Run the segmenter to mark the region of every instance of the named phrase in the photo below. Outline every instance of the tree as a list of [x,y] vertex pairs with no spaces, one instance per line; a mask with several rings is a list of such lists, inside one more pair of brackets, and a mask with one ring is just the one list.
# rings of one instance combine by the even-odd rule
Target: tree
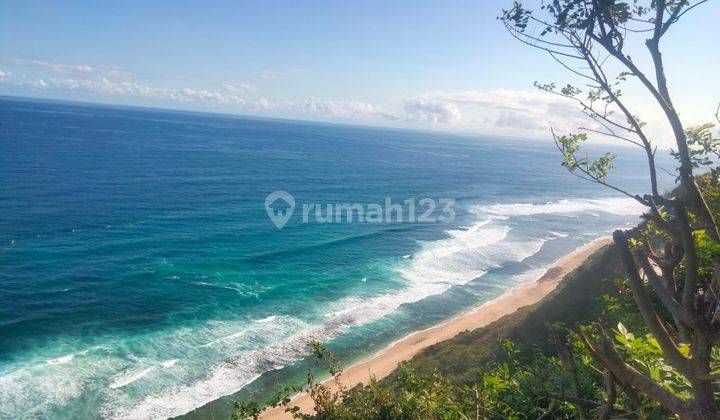
[[[667,409],[686,418],[719,418],[720,413],[715,395],[718,376],[713,371],[713,347],[720,339],[720,249],[716,206],[710,205],[717,194],[717,160],[720,155],[720,142],[711,132],[713,124],[686,129],[673,103],[664,69],[661,41],[686,14],[707,1],[669,0],[640,1],[592,0],[554,0],[543,2],[538,12],[528,10],[518,1],[500,17],[509,33],[523,43],[546,52],[570,73],[586,82],[585,89],[569,84],[559,88],[554,84],[535,84],[538,88],[576,102],[581,110],[597,123],[592,127],[580,127],[578,133],[552,134],[562,157],[562,165],[579,177],[611,188],[636,200],[648,208],[639,232],[615,231],[613,237],[628,275],[634,301],[668,365],[686,379],[692,394],[688,399],[669,389],[622,356],[618,342],[600,322],[593,330],[582,332],[582,339],[596,363],[602,367],[608,396],[615,395],[615,385],[653,399]],[[678,161],[678,187],[671,195],[660,195],[655,158],[657,147],[647,133],[647,127],[624,99],[621,86],[630,80],[638,82],[660,108],[672,131],[676,149],[672,152]],[[615,155],[606,154],[594,160],[580,156],[581,143],[587,139],[589,133],[608,137],[642,149],[646,155],[649,172],[649,193],[641,196],[626,191],[607,180]],[[630,38],[643,37],[652,67],[648,73],[639,66],[629,53]],[[699,182],[693,171],[703,167],[710,169],[710,179]]]

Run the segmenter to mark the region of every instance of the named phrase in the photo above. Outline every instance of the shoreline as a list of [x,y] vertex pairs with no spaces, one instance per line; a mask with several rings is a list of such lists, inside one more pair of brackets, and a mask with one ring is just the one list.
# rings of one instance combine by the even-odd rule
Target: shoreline
[[[394,371],[398,363],[409,360],[428,347],[456,336],[464,331],[485,327],[493,322],[522,308],[539,302],[555,290],[565,276],[577,268],[591,255],[604,246],[611,243],[611,237],[600,237],[582,246],[556,260],[541,277],[532,282],[511,288],[502,295],[481,305],[434,326],[407,335],[391,344],[382,350],[344,369],[338,380],[348,389],[360,384],[367,384],[372,376],[382,379]],[[300,407],[302,412],[312,412],[313,402],[307,394],[303,393],[294,396],[290,405]],[[261,414],[261,419],[292,419],[285,411],[286,406],[270,408]],[[321,382],[335,392],[337,388],[331,377]]]

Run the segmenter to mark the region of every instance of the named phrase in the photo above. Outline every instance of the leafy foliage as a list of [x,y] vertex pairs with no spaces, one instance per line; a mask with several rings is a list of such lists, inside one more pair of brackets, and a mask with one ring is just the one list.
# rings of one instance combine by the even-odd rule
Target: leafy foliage
[[[720,161],[720,138],[715,135],[711,130],[716,126],[711,123],[707,123],[697,126],[688,128],[685,132],[687,138],[688,150],[691,161],[694,168],[709,171],[713,186],[717,189],[717,184],[719,172],[717,166]],[[671,150],[672,155],[679,160],[679,155],[677,151]]]
[[607,178],[609,172],[613,167],[612,163],[616,156],[611,153],[606,153],[592,161],[586,154],[583,158],[576,156],[580,149],[580,144],[587,140],[587,133],[578,133],[580,134],[558,135],[555,139],[562,156],[562,165],[571,172],[588,179],[600,182],[604,182]]

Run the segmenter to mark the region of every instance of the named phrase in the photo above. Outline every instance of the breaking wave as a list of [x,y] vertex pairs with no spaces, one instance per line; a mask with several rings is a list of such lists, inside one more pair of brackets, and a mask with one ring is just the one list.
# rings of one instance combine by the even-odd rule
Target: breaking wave
[[629,216],[640,215],[646,208],[635,200],[628,197],[610,197],[612,198],[594,199],[565,199],[551,202],[541,203],[520,203],[479,205],[471,207],[471,212],[495,216],[506,217],[510,217],[525,216],[543,214],[565,214],[588,213],[600,212],[618,215]]

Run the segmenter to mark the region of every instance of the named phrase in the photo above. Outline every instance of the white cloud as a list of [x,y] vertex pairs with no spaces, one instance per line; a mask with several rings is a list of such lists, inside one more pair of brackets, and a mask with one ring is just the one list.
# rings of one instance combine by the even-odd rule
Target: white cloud
[[430,101],[423,99],[408,100],[404,105],[404,109],[407,114],[407,119],[411,121],[427,122],[432,123],[452,123],[462,120],[462,114],[455,104],[448,101]]
[[270,80],[274,79],[284,74],[285,73],[279,70],[269,69],[265,69],[267,70],[262,70],[260,73],[260,77],[263,79]]
[[[580,127],[596,130],[603,130],[602,126],[581,111],[580,105],[569,99],[538,90],[534,91],[502,89],[494,89],[489,91],[471,90],[448,92],[430,92],[401,102],[407,114],[407,119],[412,121],[439,122],[447,122],[449,128],[467,131],[474,131],[492,134],[548,138],[551,127],[558,133],[577,132]],[[672,146],[674,142],[672,132],[664,116],[652,98],[646,98],[638,93],[625,98],[626,105],[647,124],[643,129],[652,142],[662,148]],[[678,106],[686,126],[709,121],[708,111]],[[589,132],[589,138],[605,142],[615,142],[619,140]],[[610,118],[623,125],[627,124],[619,110],[615,111]]]
[[548,128],[541,122],[536,119],[528,118],[528,115],[521,112],[511,111],[501,111],[495,120],[486,120],[496,127],[501,128],[521,129],[530,130],[542,130]]
[[242,94],[258,90],[257,88],[248,84],[242,83],[240,84],[223,84],[222,86],[224,90],[230,93],[237,94]]
[[[121,101],[127,103],[141,103],[153,106],[175,106],[186,109],[206,109],[280,117],[352,122],[426,128],[440,124],[443,129],[537,138],[548,138],[550,127],[561,133],[576,132],[578,127],[601,128],[581,111],[574,102],[545,92],[520,90],[496,89],[487,91],[471,90],[429,93],[379,104],[349,100],[328,100],[316,98],[292,100],[256,96],[256,88],[245,83],[220,84],[221,88],[216,90],[192,87],[178,88],[159,87],[131,80],[118,80],[100,75],[94,68],[61,66],[57,72],[78,72],[76,76],[38,78],[12,74],[5,70],[0,71],[0,83],[5,93],[24,94],[31,92],[45,92],[41,96],[110,101]],[[661,147],[670,145],[672,141],[671,133],[662,117],[642,103],[632,108],[648,123],[646,133]],[[699,113],[686,111],[688,118]]]
[[245,105],[247,102],[246,98],[236,95],[202,89],[195,89],[187,88],[177,89],[159,88],[128,81],[114,81],[104,78],[98,80],[79,78],[49,78],[45,79],[39,78],[30,79],[26,78],[20,78],[13,81],[13,85],[38,90],[50,90],[89,96],[103,97],[108,96],[112,97],[119,96],[130,97],[142,99],[168,100],[178,102],[191,103],[235,105]]
[[336,116],[364,116],[375,115],[379,113],[378,108],[371,104],[362,102],[352,101],[328,101],[313,98],[302,102],[298,108],[305,113],[325,115]]
[[[439,92],[423,95],[422,100],[437,104],[451,105],[458,109],[462,108],[463,112],[480,117],[483,122],[499,128],[507,128],[540,129],[547,128],[551,125],[568,125],[567,123],[577,124],[579,119],[586,123],[585,117],[580,114],[571,101],[544,92],[501,89],[486,91],[472,90],[453,92]],[[417,103],[417,98],[409,103]],[[460,122],[459,118],[452,121]]]
[[572,101],[545,92],[502,89],[495,89],[487,91],[472,90],[449,92],[434,92],[407,99],[403,103],[403,108],[406,114],[406,120],[428,123],[445,123],[449,128],[467,131],[476,131],[484,133],[536,137],[548,137],[550,126],[561,131],[574,131],[580,126],[599,128],[588,117],[582,114]]
[[74,76],[85,76],[94,75],[108,77],[129,78],[130,74],[120,69],[109,67],[97,67],[86,65],[74,65],[53,63],[41,60],[10,58],[2,58],[0,62],[9,65],[16,66],[40,68],[55,73]]

